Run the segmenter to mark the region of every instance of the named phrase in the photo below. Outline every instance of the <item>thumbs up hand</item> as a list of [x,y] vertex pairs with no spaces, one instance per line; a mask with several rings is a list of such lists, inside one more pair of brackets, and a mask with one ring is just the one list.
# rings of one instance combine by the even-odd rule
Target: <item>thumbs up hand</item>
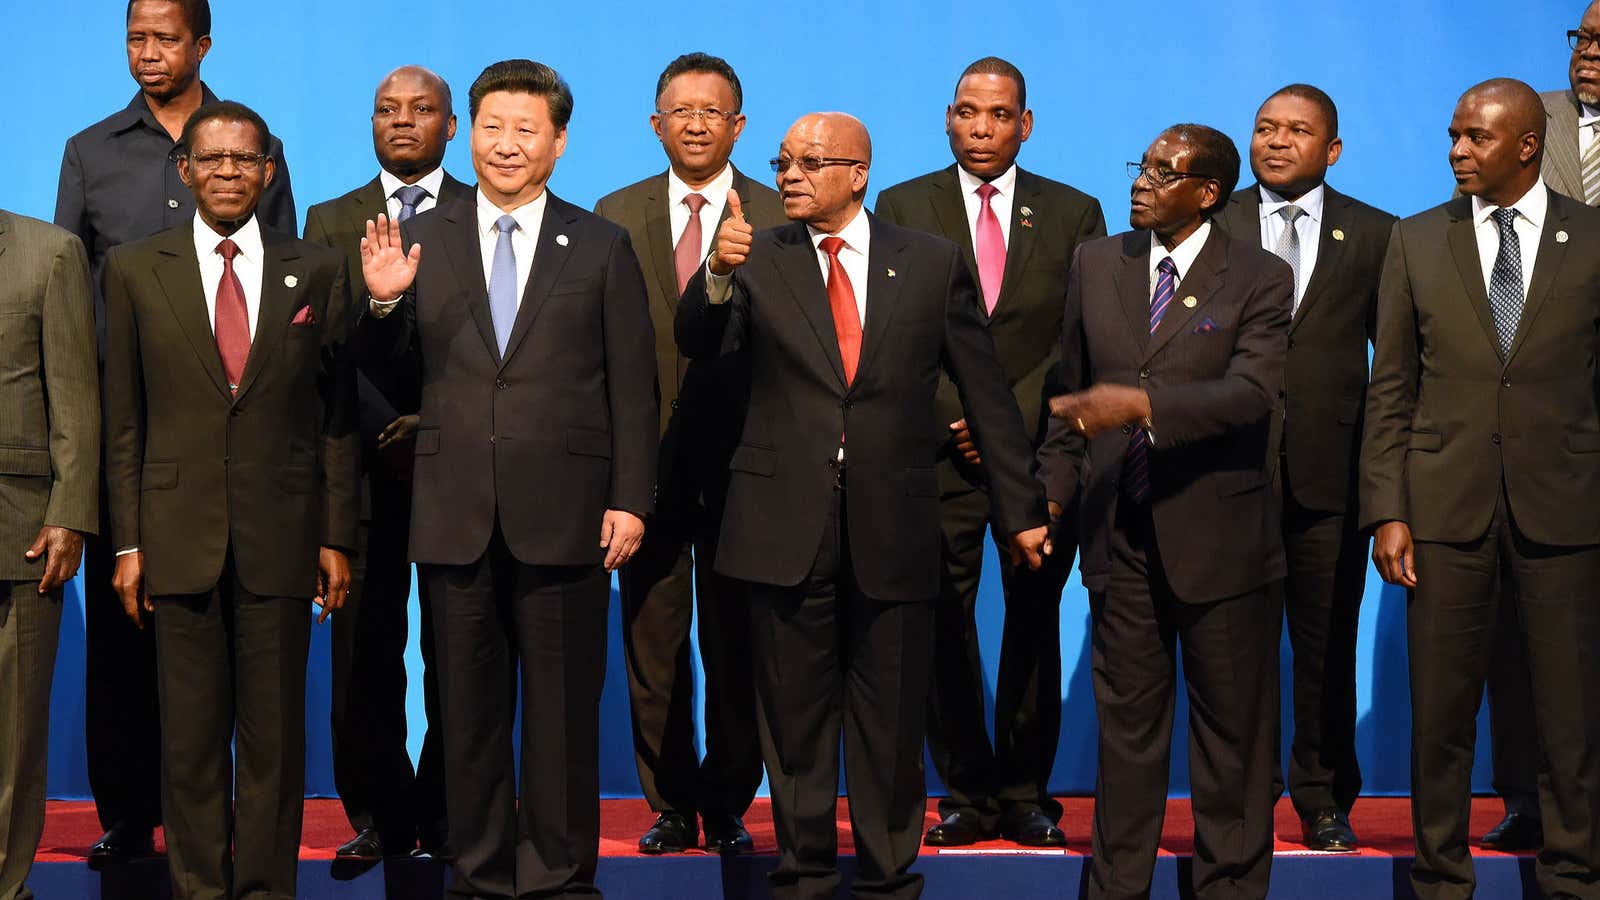
[[715,239],[713,251],[708,261],[708,266],[711,273],[721,276],[727,275],[746,261],[751,248],[753,229],[745,220],[740,199],[736,190],[729,189],[727,197],[729,216],[720,226]]

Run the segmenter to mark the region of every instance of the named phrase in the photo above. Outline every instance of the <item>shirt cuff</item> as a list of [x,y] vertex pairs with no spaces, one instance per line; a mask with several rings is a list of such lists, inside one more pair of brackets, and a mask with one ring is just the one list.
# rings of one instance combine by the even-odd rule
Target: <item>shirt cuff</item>
[[142,552],[141,547],[136,546],[120,550],[115,553],[116,558],[135,553]]
[[385,317],[400,303],[400,298],[385,302],[369,297],[369,311],[372,316],[380,319]]
[[706,265],[706,288],[708,303],[712,305],[719,305],[727,302],[731,293],[731,285],[732,275],[717,275],[709,269],[709,256]]

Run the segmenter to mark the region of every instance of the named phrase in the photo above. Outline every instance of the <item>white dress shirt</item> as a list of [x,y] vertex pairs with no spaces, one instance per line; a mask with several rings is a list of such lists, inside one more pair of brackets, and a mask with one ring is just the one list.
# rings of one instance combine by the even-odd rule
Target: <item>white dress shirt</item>
[[[851,285],[861,323],[864,331],[867,319],[867,292],[870,234],[870,222],[863,208],[846,226],[838,231],[836,235],[845,241],[845,246],[840,249],[838,256]],[[706,266],[708,303],[717,304],[727,302],[731,289],[731,275],[718,276]],[[820,242],[830,235],[807,224],[807,228],[825,285],[828,278],[828,254],[820,250]]]
[[1158,265],[1162,260],[1170,257],[1176,266],[1175,291],[1180,286],[1208,239],[1212,226],[1209,219],[1201,224],[1199,228],[1169,253],[1154,232],[1151,233],[1151,252],[1149,260],[1149,292],[1152,304],[1154,299]]
[[[1320,184],[1293,203],[1306,213],[1295,220],[1295,227],[1300,243],[1300,260],[1294,294],[1293,310],[1297,311],[1315,267],[1323,218],[1325,194],[1324,185]],[[1275,252],[1284,233],[1287,222],[1278,211],[1292,203],[1264,186],[1259,186],[1261,198],[1260,217],[1262,247],[1269,252]]]
[[264,249],[258,220],[254,215],[231,236],[218,235],[196,212],[193,222],[194,239],[209,324],[215,334],[216,305],[219,286],[224,270],[224,260],[216,249],[222,241],[231,237],[239,250],[233,260],[233,268],[243,290],[247,309],[249,330],[253,341],[257,330],[262,284]]
[[1580,163],[1596,139],[1595,132],[1595,126],[1600,123],[1600,110],[1580,103],[1578,127],[1578,146]]
[[[444,171],[441,165],[414,183],[428,193],[414,208],[418,214],[436,207],[442,186]],[[407,184],[396,176],[386,170],[380,169],[379,180],[386,199],[387,215],[392,219],[397,219],[401,209],[401,202],[396,193]]]
[[700,193],[707,201],[701,209],[699,216],[701,223],[701,245],[698,258],[703,260],[708,256],[716,234],[728,193],[733,183],[733,170],[730,163],[704,188],[697,190],[691,188],[674,172],[669,168],[668,175],[668,199],[672,246],[676,247],[689,221],[689,207],[682,201],[691,193]]
[[[1541,179],[1521,198],[1509,207],[1517,213],[1513,221],[1513,229],[1518,238],[1523,294],[1525,299],[1530,286],[1542,230],[1548,209],[1548,193]],[[1494,264],[1500,248],[1499,228],[1490,215],[1498,208],[1474,195],[1472,199],[1472,215],[1486,292],[1489,288]]]
[[[1009,242],[1013,203],[1018,169],[1014,163],[1003,173],[988,183],[996,187],[996,193],[991,197],[990,206],[998,220],[1005,245],[1009,248]],[[982,201],[977,192],[984,181],[957,165],[957,174],[962,193],[973,247],[977,247],[977,224],[982,205]]]
[[[518,224],[511,233],[517,274],[516,304],[519,308],[530,274],[549,191],[541,191],[537,198],[509,212]],[[476,214],[485,286],[491,285],[493,260],[498,241],[497,221],[505,212],[490,202],[480,189],[476,191]],[[377,318],[385,318],[398,303],[400,298],[385,302],[370,297],[369,306],[371,314]]]

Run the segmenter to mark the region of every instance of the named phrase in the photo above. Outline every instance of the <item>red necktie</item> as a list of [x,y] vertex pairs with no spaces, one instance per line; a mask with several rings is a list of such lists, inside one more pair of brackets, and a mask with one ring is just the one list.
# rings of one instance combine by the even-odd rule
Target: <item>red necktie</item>
[[828,277],[826,287],[843,365],[847,385],[853,383],[859,361],[862,333],[862,326],[853,289],[848,276],[837,255],[846,244],[840,237],[830,236],[821,240],[820,247],[828,257]]
[[991,206],[991,199],[998,191],[992,184],[986,183],[976,188],[982,204],[977,218],[975,253],[986,309],[991,315],[998,301],[1006,260],[1006,245],[999,221]]
[[224,267],[216,295],[214,332],[225,375],[231,392],[236,393],[246,364],[251,344],[251,337],[244,291],[233,267],[233,260],[240,248],[230,239],[225,239],[216,247],[224,262]]
[[702,227],[700,212],[707,202],[706,198],[698,193],[690,193],[681,201],[688,207],[689,215],[687,223],[674,250],[674,258],[678,287],[680,295],[701,264]]

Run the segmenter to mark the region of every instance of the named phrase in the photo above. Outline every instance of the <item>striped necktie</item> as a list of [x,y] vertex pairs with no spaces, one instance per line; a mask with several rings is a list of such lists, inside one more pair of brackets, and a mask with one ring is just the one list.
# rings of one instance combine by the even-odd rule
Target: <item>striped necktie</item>
[[1591,140],[1581,162],[1581,176],[1585,202],[1590,205],[1600,205],[1600,122],[1595,122],[1588,126],[1591,132]]
[[[1148,499],[1150,487],[1148,460],[1148,442],[1144,427],[1134,427],[1130,436],[1125,456],[1121,485],[1130,498],[1136,502],[1143,503]],[[1171,258],[1167,257],[1158,263],[1156,284],[1150,307],[1150,335],[1156,332],[1167,309],[1175,295],[1177,268]]]

